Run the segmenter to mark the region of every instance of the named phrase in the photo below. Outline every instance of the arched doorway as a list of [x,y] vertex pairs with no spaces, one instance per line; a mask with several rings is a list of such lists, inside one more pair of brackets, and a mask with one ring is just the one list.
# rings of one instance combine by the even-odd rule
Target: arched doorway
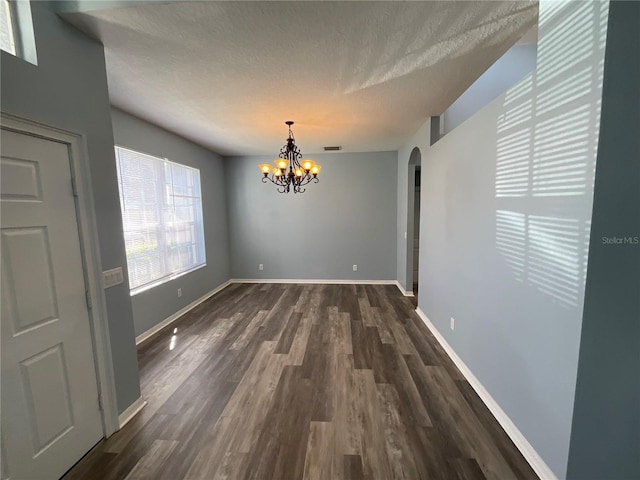
[[417,297],[418,287],[419,242],[420,224],[420,193],[421,153],[419,148],[415,147],[412,151],[408,162],[407,193],[407,221],[406,280],[406,289],[413,292]]

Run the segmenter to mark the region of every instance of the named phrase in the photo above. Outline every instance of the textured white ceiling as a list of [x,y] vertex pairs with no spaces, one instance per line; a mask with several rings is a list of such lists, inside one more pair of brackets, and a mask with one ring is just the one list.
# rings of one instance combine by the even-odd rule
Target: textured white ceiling
[[440,114],[486,69],[537,21],[537,2],[444,1],[440,2],[289,1],[215,2],[178,2],[64,14],[64,18],[105,44],[109,90],[113,105],[225,155],[277,153],[286,138],[285,120],[295,120],[294,131],[297,142],[304,153],[320,152],[323,146],[341,145],[344,151],[396,150],[429,116]]

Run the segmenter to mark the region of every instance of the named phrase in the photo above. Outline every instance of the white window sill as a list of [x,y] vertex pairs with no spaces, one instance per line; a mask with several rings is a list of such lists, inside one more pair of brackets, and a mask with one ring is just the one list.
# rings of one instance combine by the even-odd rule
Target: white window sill
[[130,290],[130,296],[134,296],[138,294],[149,290],[165,283],[167,283],[180,277],[198,270],[207,266],[208,264],[204,263],[199,265],[188,270],[159,279],[151,283],[138,287],[134,289]]

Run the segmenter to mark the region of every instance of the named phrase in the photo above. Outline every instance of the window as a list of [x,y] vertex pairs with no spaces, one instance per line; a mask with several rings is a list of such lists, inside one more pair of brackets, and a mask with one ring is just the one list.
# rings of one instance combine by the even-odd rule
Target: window
[[120,147],[116,147],[117,168],[130,287],[132,295],[172,279],[184,273],[206,265],[205,244],[204,240],[200,178],[200,170]]
[[15,56],[16,54],[14,18],[13,15],[13,5],[7,0],[0,0],[0,48],[5,51]]
[[37,65],[37,56],[33,24],[32,20],[31,9],[29,0],[0,0],[0,49],[31,63]]

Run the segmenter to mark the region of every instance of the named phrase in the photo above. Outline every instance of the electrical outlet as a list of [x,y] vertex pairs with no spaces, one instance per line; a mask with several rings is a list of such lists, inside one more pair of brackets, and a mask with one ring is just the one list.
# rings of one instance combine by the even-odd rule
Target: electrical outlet
[[455,328],[455,321],[453,317],[450,317],[450,329],[453,331]]
[[182,295],[182,289],[180,288],[177,289],[177,295],[179,299]]
[[358,270],[358,266],[354,264],[353,267],[353,271],[357,271]]
[[264,270],[264,266],[263,264],[259,264],[259,270],[262,271]]

